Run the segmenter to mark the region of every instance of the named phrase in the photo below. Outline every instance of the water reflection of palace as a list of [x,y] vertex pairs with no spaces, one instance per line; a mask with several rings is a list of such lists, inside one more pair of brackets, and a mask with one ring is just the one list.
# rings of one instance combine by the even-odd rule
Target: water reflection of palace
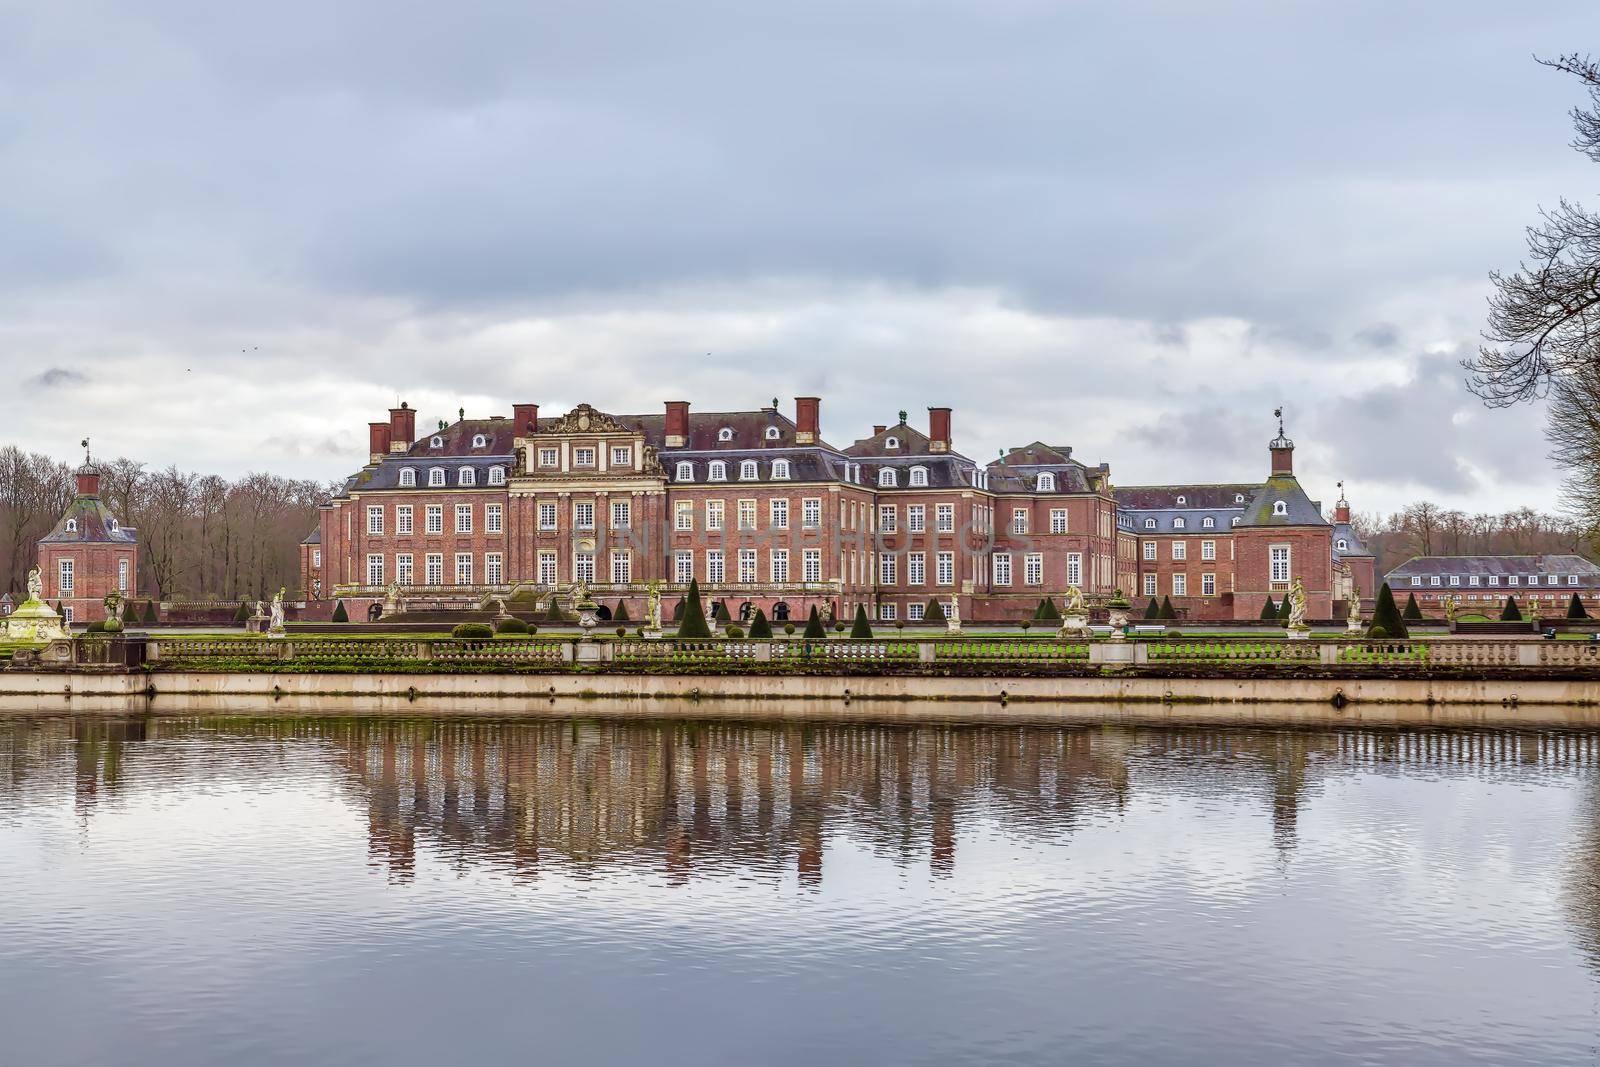
[[1290,850],[1302,800],[1330,775],[1415,769],[1433,774],[1564,773],[1600,765],[1600,736],[1591,734],[1400,730],[1336,731],[1108,727],[785,725],[627,721],[527,721],[342,719],[116,720],[83,718],[0,722],[0,792],[21,804],[55,803],[70,788],[76,812],[86,818],[127,790],[170,788],[187,780],[277,781],[287,775],[333,777],[367,816],[369,856],[399,880],[414,876],[420,846],[458,866],[489,864],[526,877],[551,867],[594,878],[620,865],[656,871],[671,884],[718,874],[819,882],[828,837],[845,835],[902,866],[925,864],[935,875],[953,872],[960,828],[981,821],[1033,841],[1065,841],[1084,820],[1113,818],[1136,795],[1256,797],[1270,815],[1275,845]]

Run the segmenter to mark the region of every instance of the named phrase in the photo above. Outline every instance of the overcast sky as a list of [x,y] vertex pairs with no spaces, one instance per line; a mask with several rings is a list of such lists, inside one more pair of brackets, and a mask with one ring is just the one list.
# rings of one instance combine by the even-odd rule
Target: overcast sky
[[332,480],[364,462],[366,422],[402,397],[434,419],[509,412],[514,401],[640,413],[679,397],[709,411],[821,394],[824,436],[843,445],[904,409],[923,427],[928,405],[953,405],[958,448],[977,459],[1038,438],[1111,465],[1115,483],[1260,479],[1281,402],[1307,489],[1330,505],[1342,477],[1358,510],[1391,510],[1421,496],[1474,510],[1557,503],[1537,409],[1486,410],[1465,391],[1457,361],[1476,344],[1491,268],[1515,266],[1525,225],[1561,195],[1593,198],[1597,170],[1567,147],[1579,86],[1529,57],[1600,48],[1593,0],[1526,6],[1477,0],[1049,3],[1020,0],[742,0],[735,2],[292,0],[247,5],[204,0],[0,0],[0,367],[12,388],[4,439],[68,459],[86,432],[101,451],[232,475],[256,468]]

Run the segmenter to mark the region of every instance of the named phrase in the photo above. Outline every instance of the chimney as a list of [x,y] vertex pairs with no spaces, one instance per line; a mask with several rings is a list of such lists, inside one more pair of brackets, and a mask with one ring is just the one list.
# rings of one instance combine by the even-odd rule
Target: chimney
[[1281,407],[1274,412],[1279,420],[1278,435],[1268,444],[1271,455],[1271,475],[1293,475],[1293,457],[1294,443],[1285,435]]
[[873,436],[881,435],[887,428],[885,424],[875,424],[873,428]]
[[514,436],[520,436],[538,431],[537,426],[539,404],[522,403],[513,405],[513,425]]
[[1335,506],[1335,523],[1349,524],[1351,514],[1349,502],[1346,498],[1342,481],[1338,485],[1340,492],[1340,496]]
[[687,444],[689,424],[689,403],[685,401],[667,401],[665,405],[665,432],[664,447],[668,449],[684,448]]
[[951,448],[951,423],[952,409],[948,407],[929,407],[929,425],[930,451],[937,453],[949,452]]
[[814,397],[795,397],[797,430],[795,440],[797,444],[816,444],[819,436],[819,420],[820,398]]
[[390,409],[390,425],[388,450],[392,452],[406,452],[415,440],[415,412],[403,401],[399,407]]
[[375,464],[381,461],[389,452],[391,440],[391,424],[387,422],[370,422],[369,427],[369,462]]
[[81,497],[97,497],[99,493],[100,474],[97,467],[87,463],[76,471],[75,476],[77,491],[77,495]]

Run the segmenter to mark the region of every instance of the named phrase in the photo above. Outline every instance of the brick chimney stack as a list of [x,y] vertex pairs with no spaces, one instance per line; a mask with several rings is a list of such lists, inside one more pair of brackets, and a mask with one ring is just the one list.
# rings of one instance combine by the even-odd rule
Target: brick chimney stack
[[796,430],[795,438],[796,444],[816,444],[819,438],[819,423],[820,397],[796,397]]
[[391,437],[391,424],[387,422],[370,422],[369,427],[369,462],[375,464],[381,461],[389,452]]
[[888,427],[884,424],[875,424],[873,427],[873,436],[881,435]]
[[408,450],[415,439],[415,409],[410,409],[408,403],[402,402],[399,407],[390,409],[389,451],[402,453]]
[[1340,492],[1340,496],[1335,506],[1335,522],[1347,524],[1350,522],[1351,513],[1350,504],[1346,498],[1342,481],[1338,485]]
[[539,408],[538,404],[521,403],[513,405],[513,436],[521,436],[536,432]]
[[91,464],[87,463],[75,472],[77,492],[78,497],[97,497],[99,493],[100,475],[98,469]]
[[665,432],[664,447],[668,449],[684,448],[687,444],[689,425],[689,401],[667,401],[665,405]]
[[1271,475],[1293,475],[1293,459],[1294,443],[1286,436],[1283,423],[1282,408],[1274,410],[1279,421],[1278,434],[1269,444],[1271,456]]
[[952,443],[951,428],[952,409],[948,407],[929,407],[929,425],[930,451],[937,453],[950,452]]

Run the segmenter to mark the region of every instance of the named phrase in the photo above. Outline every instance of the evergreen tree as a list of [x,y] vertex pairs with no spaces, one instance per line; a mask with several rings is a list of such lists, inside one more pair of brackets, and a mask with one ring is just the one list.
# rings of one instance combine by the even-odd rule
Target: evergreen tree
[[671,621],[676,622],[680,622],[684,616],[686,604],[685,598],[680,598],[673,608],[671,615]]
[[145,601],[141,623],[145,625],[154,625],[158,622],[154,601]]
[[1038,621],[1050,623],[1060,623],[1062,619],[1061,612],[1054,603],[1053,599],[1046,597],[1041,602],[1036,617]]
[[773,636],[771,626],[763,610],[758,607],[749,628],[749,637],[753,639],[769,639]]
[[246,601],[241,601],[233,616],[233,622],[237,624],[244,624],[250,617],[250,610]]
[[121,619],[125,626],[137,624],[138,620],[138,613],[133,601],[127,600],[123,602],[122,608]]
[[936,598],[929,601],[924,613],[923,621],[927,623],[942,624],[947,623],[947,618],[941,602]]
[[565,621],[565,617],[560,606],[558,598],[552,594],[545,615],[546,623],[559,624]]
[[850,635],[852,639],[873,639],[873,634],[864,605],[858,603]]
[[1382,630],[1384,637],[1405,639],[1410,636],[1388,583],[1384,583],[1380,588],[1376,601],[1370,630]]
[[1578,594],[1575,591],[1571,596],[1566,613],[1566,619],[1584,619],[1589,618],[1588,614]]
[[1417,601],[1414,593],[1410,593],[1404,610],[1403,617],[1407,622],[1418,621],[1422,621],[1424,616]]
[[711,634],[701,603],[697,580],[691,579],[682,620],[677,633],[678,638],[709,638]]
[[826,638],[826,631],[817,608],[814,604],[810,611],[803,634],[804,638],[808,640],[822,640]]
[[619,600],[618,605],[612,616],[612,621],[620,623],[631,621],[626,602],[625,600]]
[[1158,619],[1163,620],[1176,620],[1177,616],[1168,596],[1163,596],[1161,602],[1158,615]]
[[1143,616],[1146,620],[1157,620],[1160,616],[1160,605],[1156,598],[1152,596],[1148,603]]
[[1259,620],[1275,620],[1278,616],[1278,609],[1269,593],[1267,597],[1259,616]]
[[1278,606],[1277,615],[1277,620],[1286,623],[1290,620],[1291,606],[1290,597],[1286,594],[1284,598]]
[[1508,596],[1503,607],[1500,617],[1501,621],[1522,621],[1522,616],[1521,611],[1516,602],[1514,596]]
[[334,609],[331,620],[332,622],[341,624],[349,622],[348,614],[342,600],[338,600]]

